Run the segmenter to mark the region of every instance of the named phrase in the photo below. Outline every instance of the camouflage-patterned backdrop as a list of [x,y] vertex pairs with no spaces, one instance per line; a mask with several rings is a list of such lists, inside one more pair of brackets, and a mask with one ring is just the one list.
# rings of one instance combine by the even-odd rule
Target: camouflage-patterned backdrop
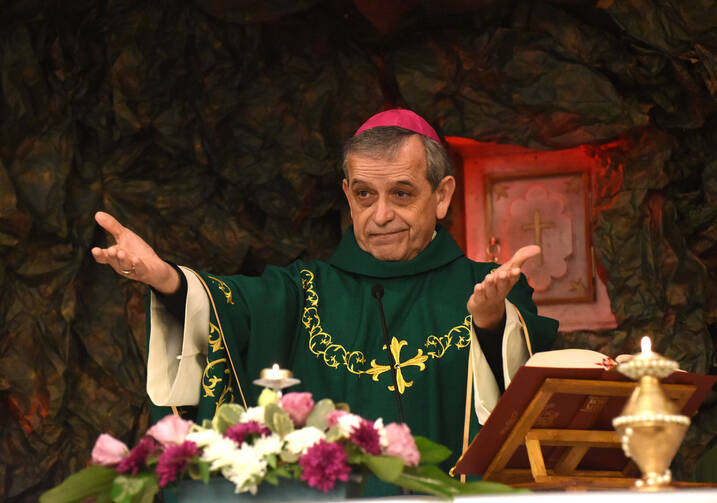
[[[635,350],[641,334],[652,331],[657,350],[678,359],[685,370],[713,372],[717,303],[717,106],[717,0],[564,0],[322,1],[315,0],[9,1],[0,8],[0,500],[35,501],[39,493],[86,463],[94,439],[105,430],[131,444],[146,427],[143,289],[93,262],[88,249],[105,239],[91,220],[95,210],[106,209],[140,233],[167,259],[220,272],[258,273],[266,263],[285,264],[298,257],[326,258],[338,241],[345,212],[336,165],[341,142],[369,115],[390,104],[411,107],[439,126],[444,134],[544,148],[559,148],[624,138],[629,149],[602,152],[603,162],[598,178],[594,239],[619,325],[618,330],[562,334],[559,346],[587,347],[612,354]],[[674,467],[678,478],[689,478],[695,460],[717,434],[717,400],[711,395],[695,422]]]

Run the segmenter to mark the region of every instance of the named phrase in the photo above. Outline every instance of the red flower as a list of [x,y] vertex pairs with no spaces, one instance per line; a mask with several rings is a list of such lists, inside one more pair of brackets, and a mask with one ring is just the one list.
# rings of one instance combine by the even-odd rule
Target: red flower
[[380,440],[379,433],[372,422],[362,419],[361,423],[356,427],[353,430],[349,438],[353,443],[362,449],[368,454],[377,455],[381,454]]
[[163,487],[168,483],[176,480],[178,475],[184,470],[190,459],[198,454],[198,449],[196,444],[191,441],[186,441],[179,445],[170,445],[158,458],[158,463],[156,468],[156,472],[159,478],[159,486]]
[[249,421],[245,423],[238,423],[230,427],[225,431],[224,436],[233,440],[240,446],[247,440],[247,436],[251,435],[264,436],[270,435],[271,431],[256,421]]
[[307,450],[307,452],[299,458],[299,463],[302,468],[302,472],[301,479],[307,482],[310,487],[314,487],[326,492],[333,489],[336,480],[347,481],[351,470],[347,462],[348,457],[341,445],[337,443],[328,443],[322,439]]
[[122,473],[131,472],[134,476],[145,465],[147,458],[156,450],[156,443],[151,437],[143,437],[140,441],[130,452],[128,456],[121,460],[116,469]]

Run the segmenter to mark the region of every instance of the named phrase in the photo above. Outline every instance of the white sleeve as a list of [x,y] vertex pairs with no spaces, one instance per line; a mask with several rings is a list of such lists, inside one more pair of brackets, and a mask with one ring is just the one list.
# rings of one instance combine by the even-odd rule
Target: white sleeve
[[[471,322],[471,338],[473,365],[473,377],[475,410],[479,420],[480,424],[484,424],[500,397],[500,392],[494,375],[485,356],[482,351]],[[519,367],[525,363],[529,356],[528,350],[517,309],[513,304],[505,300],[506,318],[502,347],[504,381],[506,389]]]
[[187,298],[185,308],[185,325],[181,325],[156,298],[151,289],[150,318],[150,335],[147,371],[147,392],[153,403],[159,406],[172,406],[195,405],[199,404],[201,382],[208,349],[209,303],[205,290],[194,273],[184,267],[180,267],[187,280]]

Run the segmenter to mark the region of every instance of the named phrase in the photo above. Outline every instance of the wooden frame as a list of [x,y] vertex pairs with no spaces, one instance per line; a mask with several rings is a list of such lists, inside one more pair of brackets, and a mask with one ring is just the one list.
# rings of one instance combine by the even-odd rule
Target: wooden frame
[[497,230],[493,228],[494,211],[493,204],[493,188],[505,182],[544,179],[573,176],[580,178],[583,194],[583,220],[582,225],[585,233],[584,238],[584,251],[586,263],[585,277],[586,283],[585,292],[581,295],[562,298],[558,297],[542,298],[538,295],[534,295],[534,300],[537,305],[592,302],[595,296],[594,276],[595,274],[593,262],[590,216],[591,209],[591,192],[589,172],[583,167],[564,166],[559,169],[553,168],[544,168],[528,170],[517,170],[512,173],[488,173],[484,174],[485,197],[484,226],[486,234],[485,241],[490,243],[493,236],[497,236]]

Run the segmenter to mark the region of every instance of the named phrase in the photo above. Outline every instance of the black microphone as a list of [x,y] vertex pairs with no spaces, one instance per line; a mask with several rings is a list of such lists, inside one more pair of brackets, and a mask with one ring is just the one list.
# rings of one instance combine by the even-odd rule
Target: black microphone
[[398,389],[396,363],[391,352],[387,326],[382,303],[382,298],[384,294],[384,287],[379,283],[372,285],[371,293],[373,297],[377,299],[382,326],[382,329],[386,347],[386,351],[394,387],[394,392],[398,413],[399,422],[405,423],[401,397]]

